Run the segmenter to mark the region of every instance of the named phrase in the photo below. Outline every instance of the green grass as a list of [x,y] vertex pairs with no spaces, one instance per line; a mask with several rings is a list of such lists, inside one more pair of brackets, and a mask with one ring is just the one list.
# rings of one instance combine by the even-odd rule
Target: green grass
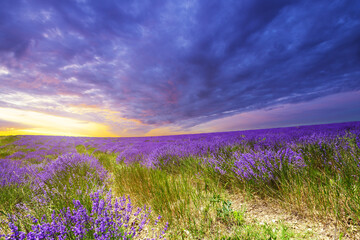
[[17,140],[19,138],[16,136],[0,136],[0,159],[3,158],[4,158],[16,152],[16,146],[12,145],[9,145],[5,147],[2,147],[2,146],[13,143],[13,142]]
[[292,231],[285,225],[280,223],[278,224],[267,224],[251,223],[249,224],[245,224],[241,226],[236,228],[233,233],[229,236],[223,236],[219,238],[222,240],[278,240],[302,239],[304,239],[313,236],[309,233],[297,234]]
[[12,143],[18,139],[20,137],[16,136],[0,136],[0,146],[1,146]]
[[17,186],[19,185],[11,185],[13,186],[8,186],[0,187],[0,211],[3,213],[12,212],[16,209],[16,205],[20,203],[27,202],[31,201],[32,191],[29,186],[30,185]]
[[[111,187],[120,195],[129,194],[139,205],[144,204],[150,205],[155,212],[162,215],[170,224],[170,238],[176,239],[180,236],[185,239],[190,236],[194,238],[210,238],[214,236],[225,239],[290,239],[294,233],[281,224],[275,225],[244,224],[239,226],[218,217],[218,207],[212,203],[213,196],[227,196],[231,194],[239,194],[255,195],[265,199],[277,200],[280,207],[296,210],[313,221],[320,218],[325,221],[336,221],[341,232],[348,232],[349,223],[355,226],[359,224],[360,208],[360,182],[358,178],[359,169],[350,151],[341,151],[341,164],[336,163],[333,150],[334,146],[305,145],[301,146],[307,166],[301,171],[289,167],[275,173],[278,180],[269,182],[245,181],[237,179],[232,170],[231,152],[237,150],[246,152],[249,147],[240,146],[224,149],[220,154],[229,160],[221,167],[228,173],[223,175],[212,168],[199,164],[199,159],[195,158],[182,159],[175,165],[166,165],[158,169],[148,169],[138,164],[130,165],[116,162],[116,155],[92,151],[93,156],[97,157],[111,173],[112,177]],[[333,162],[333,166],[324,164],[324,157]],[[353,150],[359,156],[359,150],[352,144]],[[273,233],[268,232],[271,227]]]
[[206,189],[204,183],[198,179],[191,172],[171,173],[158,169],[149,169],[138,164],[128,166],[120,162],[116,167],[113,172],[114,177],[113,184],[116,193],[121,194],[129,195],[140,205],[145,204],[152,207],[154,211],[168,221],[173,231],[174,236],[185,234],[183,229],[187,229],[194,235],[202,238],[206,231],[210,231],[212,219],[209,206],[206,205],[206,202],[215,189]]
[[166,166],[161,169],[148,169],[138,164],[128,165],[121,163],[115,166],[113,173],[114,178],[112,185],[118,194],[129,194],[139,204],[146,204],[152,207],[155,212],[162,215],[170,224],[168,237],[171,239],[224,239],[289,239],[295,235],[299,240],[304,237],[291,231],[283,224],[262,225],[257,223],[250,223],[245,215],[245,211],[237,211],[232,209],[230,201],[226,200],[230,193],[229,188],[226,184],[234,183],[233,178],[226,178],[216,173],[213,168],[200,165],[196,158],[188,158],[183,160],[175,167]]
[[[331,147],[327,146],[321,146],[308,145],[303,147],[304,156],[307,166],[301,172],[293,173],[279,180],[278,188],[270,195],[282,200],[287,204],[307,212],[315,218],[322,217],[336,219],[345,228],[350,218],[354,224],[360,224],[360,191],[359,170],[358,163],[350,151],[343,151],[341,154],[341,159],[338,163],[334,158],[334,154]],[[324,164],[324,159],[333,164]],[[360,155],[358,149],[352,149],[357,152],[357,156]]]
[[[100,188],[112,189],[116,196],[129,195],[138,206],[146,205],[151,207],[154,213],[162,215],[162,223],[169,221],[168,239],[316,239],[316,235],[309,233],[298,233],[293,231],[284,223],[260,223],[252,221],[244,209],[234,209],[229,199],[239,194],[257,196],[265,200],[274,200],[278,202],[279,206],[299,212],[306,218],[314,220],[333,221],[337,223],[340,232],[352,234],[348,228],[360,225],[360,185],[358,160],[360,156],[360,151],[354,143],[353,138],[345,138],[341,140],[349,142],[350,149],[341,150],[337,161],[334,156],[334,145],[317,145],[311,144],[300,146],[306,166],[300,171],[287,166],[275,173],[276,179],[269,182],[264,182],[252,180],[246,181],[237,178],[232,170],[233,165],[232,152],[237,151],[245,152],[251,148],[251,144],[224,148],[219,155],[228,160],[221,166],[227,173],[222,175],[212,167],[201,164],[201,159],[194,157],[180,159],[174,164],[163,165],[156,169],[147,168],[137,163],[130,165],[116,161],[117,154],[108,154],[81,145],[76,147],[78,152],[95,156],[109,173],[110,178],[103,183],[95,176],[90,179],[86,179],[87,173],[92,170],[85,164],[68,170],[54,177],[52,181],[47,182],[43,188],[34,192],[28,185],[21,186],[1,187],[0,192],[0,209],[2,214],[21,212],[17,204],[24,202],[35,216],[51,214],[52,210],[67,207],[72,204],[72,199],[79,199],[84,205],[91,204],[87,194]],[[9,145],[4,148],[0,148],[0,156],[7,156],[15,151],[15,146]],[[16,137],[0,137],[0,146],[14,142]],[[43,197],[46,190],[47,203],[43,205],[36,204],[35,197]]]

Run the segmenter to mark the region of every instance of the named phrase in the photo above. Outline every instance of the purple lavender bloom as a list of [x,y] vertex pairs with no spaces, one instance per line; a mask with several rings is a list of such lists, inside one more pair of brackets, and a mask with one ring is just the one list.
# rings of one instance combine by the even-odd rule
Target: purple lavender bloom
[[274,178],[274,173],[282,169],[285,164],[295,169],[299,169],[305,167],[305,164],[302,158],[301,154],[298,153],[289,148],[285,148],[277,151],[267,150],[255,152],[253,150],[247,153],[235,152],[234,155],[235,160],[234,165],[234,171],[239,178],[244,179],[252,179],[262,181],[270,180]]
[[[33,224],[30,231],[26,233],[19,230],[15,219],[9,216],[8,220],[11,233],[5,236],[6,239],[65,239],[69,238],[84,239],[92,238],[97,239],[129,239],[138,236],[142,231],[145,225],[150,225],[149,219],[151,210],[146,208],[138,208],[136,212],[133,211],[133,206],[129,197],[114,198],[110,191],[106,194],[106,198],[102,198],[101,190],[90,194],[92,205],[90,212],[77,200],[73,200],[73,208],[62,209],[57,213],[54,211],[49,220],[45,216],[40,220],[32,216]],[[163,237],[167,229],[167,224],[159,235],[159,239]],[[158,223],[159,217],[155,225]]]
[[82,164],[86,164],[97,173],[99,177],[103,180],[107,177],[106,176],[107,172],[106,171],[98,161],[96,158],[86,155],[77,154],[73,154],[69,153],[71,154],[65,154],[60,156],[54,161],[45,166],[43,171],[40,171],[37,175],[38,178],[42,181],[47,181],[53,178],[53,176],[57,174],[65,171],[74,167],[78,166]]

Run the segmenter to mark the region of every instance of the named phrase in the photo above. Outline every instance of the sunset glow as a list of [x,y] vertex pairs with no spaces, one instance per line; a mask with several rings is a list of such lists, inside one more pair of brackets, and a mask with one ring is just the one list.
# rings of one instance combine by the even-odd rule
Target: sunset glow
[[17,128],[2,128],[0,134],[1,135],[51,135],[74,136],[104,136],[111,137],[116,136],[109,132],[107,126],[92,122],[81,121],[69,118],[56,116],[51,115],[32,111],[14,109],[10,108],[0,108],[0,114],[3,120],[14,123],[17,123],[25,125],[25,127],[16,129]]

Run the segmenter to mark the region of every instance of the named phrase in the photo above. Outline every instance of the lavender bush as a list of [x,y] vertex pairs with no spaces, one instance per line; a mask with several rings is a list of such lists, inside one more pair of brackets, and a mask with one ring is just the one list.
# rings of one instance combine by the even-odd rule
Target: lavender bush
[[[9,222],[10,234],[0,235],[6,239],[35,239],[100,239],[132,239],[142,234],[145,228],[151,227],[150,218],[151,209],[147,207],[135,209],[129,197],[113,198],[111,191],[107,193],[103,200],[101,190],[90,194],[92,205],[90,212],[77,200],[73,200],[73,208],[62,209],[58,213],[54,210],[49,220],[45,215],[40,220],[30,215],[26,216],[33,222],[28,226],[18,226],[16,218],[9,216]],[[164,229],[158,233],[154,232],[154,228],[141,236],[148,239],[162,239],[167,229],[167,224]],[[21,228],[26,228],[32,230],[22,232]],[[156,226],[160,218],[160,215],[153,225]]]
[[234,162],[234,171],[239,178],[246,180],[253,179],[257,181],[266,181],[274,179],[276,173],[282,171],[284,167],[296,169],[302,168],[306,166],[302,158],[301,154],[298,153],[289,148],[285,148],[277,151],[267,150],[260,151],[256,152],[253,149],[246,153],[236,152],[234,154],[235,161]]

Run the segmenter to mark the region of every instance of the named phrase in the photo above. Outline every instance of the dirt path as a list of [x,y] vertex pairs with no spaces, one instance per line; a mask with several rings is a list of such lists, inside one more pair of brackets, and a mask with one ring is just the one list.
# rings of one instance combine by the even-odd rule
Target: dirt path
[[240,195],[229,196],[234,210],[240,210],[245,208],[245,214],[246,218],[253,222],[262,223],[283,223],[295,232],[300,233],[309,233],[309,239],[331,240],[336,239],[360,239],[360,232],[358,232],[352,236],[347,235],[340,237],[340,232],[335,226],[335,221],[327,220],[329,221],[317,221],[310,218],[306,218],[304,213],[293,211],[288,211],[283,208],[279,207],[279,204],[259,199],[252,199],[250,200],[246,199]]

